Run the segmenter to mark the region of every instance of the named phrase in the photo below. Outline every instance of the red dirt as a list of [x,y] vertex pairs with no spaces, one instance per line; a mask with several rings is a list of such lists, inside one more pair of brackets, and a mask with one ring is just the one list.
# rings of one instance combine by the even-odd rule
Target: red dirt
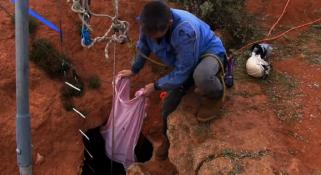
[[[63,22],[64,40],[64,51],[71,59],[78,72],[85,82],[92,75],[99,75],[102,80],[102,87],[97,91],[88,89],[83,97],[74,99],[77,107],[88,112],[88,120],[84,121],[72,112],[67,112],[63,109],[60,98],[60,88],[64,86],[62,82],[50,80],[46,75],[31,63],[30,68],[30,109],[32,126],[33,158],[39,153],[44,156],[44,162],[33,166],[34,174],[78,174],[83,156],[83,147],[78,128],[85,129],[96,127],[104,122],[110,109],[112,70],[112,59],[106,62],[103,52],[105,45],[100,43],[91,49],[85,49],[81,47],[76,24],[80,19],[70,10],[69,5],[64,0],[61,14],[56,1],[40,1],[30,0],[30,7],[57,25],[61,16]],[[273,133],[267,126],[262,133],[275,134],[266,136],[271,140],[275,141],[271,146],[275,160],[274,170],[275,174],[279,174],[286,170],[295,174],[305,174],[320,173],[321,161],[321,133],[320,121],[321,107],[319,103],[321,96],[320,90],[314,84],[321,84],[320,74],[321,70],[320,66],[309,65],[300,58],[294,58],[275,63],[275,69],[293,75],[300,83],[297,91],[305,95],[295,100],[303,105],[304,118],[300,124],[288,125],[277,121],[275,116],[267,110],[254,113],[259,117],[253,120],[253,116],[249,116],[243,121],[236,116],[225,121],[219,121],[217,125],[225,124],[216,128],[218,135],[216,137],[224,139],[224,132],[240,129],[249,130],[253,124],[260,124],[259,116],[268,117],[264,119],[273,126]],[[0,103],[4,104],[0,108],[0,139],[0,168],[1,174],[18,174],[18,169],[16,164],[15,141],[15,71],[14,28],[8,16],[4,12],[0,11],[1,22],[0,29],[1,34],[0,57],[1,62],[0,67]],[[282,26],[294,26],[320,17],[321,1],[311,0],[306,1],[292,0],[284,17],[274,32],[281,31]],[[272,25],[281,12],[286,0],[277,0],[265,1],[247,0],[248,9],[258,15],[264,16],[262,23],[266,30]],[[138,36],[138,28],[135,18],[146,0],[120,1],[120,16],[131,23],[130,37],[135,41]],[[160,105],[157,93],[151,99],[151,107],[143,129],[145,134],[156,140],[161,128]],[[117,46],[117,71],[129,67],[132,58],[132,54],[126,45]],[[148,66],[140,73],[140,77],[134,78],[133,87],[137,89],[156,79],[158,75],[152,74],[152,67]],[[244,109],[241,106],[253,103],[257,100],[261,101],[263,105],[270,106],[266,102],[268,97],[259,95],[252,99],[235,99],[243,104],[232,104],[234,101],[227,102],[227,106],[232,105],[236,114],[242,115]],[[37,38],[47,38],[59,49],[59,35],[44,25],[40,25],[36,35]],[[245,142],[235,136],[226,140],[232,140],[234,144],[251,149],[265,143],[255,143],[263,139],[254,132],[241,137],[254,140],[252,144],[241,145]],[[92,8],[97,12],[112,14],[111,0],[106,1],[92,1]],[[91,22],[94,27],[94,36],[99,35],[106,31],[109,20],[93,18]],[[255,85],[244,83],[240,88],[248,90],[253,89],[261,93],[261,89]],[[13,14],[13,5],[7,1],[2,3]],[[294,131],[298,137],[281,134],[288,130]],[[158,165],[154,163],[150,169],[154,169]],[[295,153],[290,155],[289,150]]]
[[[61,12],[57,1],[36,1],[30,0],[30,7],[58,26],[61,17],[62,23],[62,28],[64,32],[64,51],[71,59],[80,76],[86,83],[91,75],[98,75],[102,81],[102,87],[97,91],[87,89],[83,97],[74,99],[77,108],[87,112],[89,120],[84,121],[72,112],[66,112],[63,108],[60,97],[60,89],[63,85],[63,82],[50,80],[42,71],[35,67],[33,63],[30,64],[30,108],[32,131],[33,153],[34,163],[38,152],[44,157],[44,162],[40,165],[33,165],[34,174],[78,174],[83,155],[83,150],[82,139],[78,131],[79,128],[84,130],[99,126],[105,121],[110,109],[111,94],[112,68],[112,60],[105,61],[103,50],[104,50],[105,44],[97,44],[93,49],[85,49],[81,47],[76,23],[79,22],[77,15],[70,10],[70,5],[63,1]],[[1,23],[0,28],[2,35],[1,40],[0,51],[1,66],[0,70],[1,80],[0,85],[1,89],[0,93],[1,97],[0,102],[5,105],[0,106],[0,112],[1,116],[0,125],[5,127],[0,127],[1,135],[0,150],[2,164],[0,166],[1,174],[18,174],[18,169],[16,164],[15,141],[15,66],[14,29],[10,17],[0,10]],[[126,20],[130,21],[131,27],[130,35],[133,40],[137,40],[137,26],[135,18],[139,13],[144,1],[133,2],[125,1],[121,1],[120,5],[122,9],[127,9],[121,11],[120,14]],[[117,46],[117,71],[121,70],[125,68],[129,68],[132,54],[126,45]],[[59,50],[59,34],[42,24],[40,24],[36,34],[36,38],[45,38],[52,42]],[[95,30],[94,36],[101,35],[105,32],[110,20],[98,18],[92,18],[92,24]],[[111,0],[107,1],[93,2],[92,7],[94,11],[103,13],[112,14]],[[14,6],[7,1],[2,3],[13,15]],[[142,88],[147,81],[143,81],[140,83],[136,83],[136,88]]]
[[303,106],[303,121],[290,126],[286,126],[285,128],[291,130],[295,133],[295,138],[287,137],[285,138],[288,146],[297,151],[296,157],[300,162],[300,167],[301,165],[304,171],[301,172],[308,172],[311,170],[319,170],[320,174],[321,160],[321,137],[319,133],[321,132],[321,123],[320,119],[321,115],[321,103],[320,105],[321,95],[320,87],[321,81],[321,66],[315,65],[311,65],[306,63],[305,59],[299,56],[279,62],[275,64],[275,68],[282,72],[282,73],[286,73],[295,77],[299,83],[298,87],[296,91],[302,95],[301,97],[295,98],[293,102],[296,101],[300,102]]
[[[284,15],[278,24],[274,29],[271,36],[283,32],[287,29],[315,20],[321,17],[320,6],[320,1],[310,0],[305,1],[297,0],[290,0],[289,4]],[[259,1],[255,0],[247,0],[247,9],[252,12],[256,17],[262,18],[260,24],[267,30],[266,35],[271,27],[276,21],[281,14],[286,4],[287,0],[272,0],[268,1],[260,0]],[[288,37],[293,38],[297,37],[300,32],[308,28],[307,27],[291,32],[286,35]]]

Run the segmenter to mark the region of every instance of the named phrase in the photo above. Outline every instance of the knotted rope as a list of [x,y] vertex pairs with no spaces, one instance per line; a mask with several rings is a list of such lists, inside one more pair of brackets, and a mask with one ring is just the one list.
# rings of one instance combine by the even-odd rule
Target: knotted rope
[[[90,16],[105,17],[109,18],[112,22],[110,27],[107,30],[102,36],[95,37],[89,45],[82,44],[83,47],[90,48],[96,44],[98,42],[107,42],[104,50],[105,54],[105,57],[108,61],[109,57],[109,53],[108,50],[111,43],[117,43],[122,44],[128,41],[129,22],[118,19],[119,11],[119,4],[118,0],[114,0],[113,3],[115,16],[111,16],[106,14],[98,14],[91,11],[89,7],[88,0],[82,0],[82,4],[80,0],[73,0],[73,5],[72,3],[71,10],[74,12],[78,14],[82,22],[82,25],[87,27],[88,29],[92,31],[93,30],[88,21],[90,17]],[[110,33],[113,32],[113,34]]]

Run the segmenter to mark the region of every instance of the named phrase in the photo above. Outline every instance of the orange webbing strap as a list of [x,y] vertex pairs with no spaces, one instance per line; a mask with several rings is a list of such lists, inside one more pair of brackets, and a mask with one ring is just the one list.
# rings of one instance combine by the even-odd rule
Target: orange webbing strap
[[144,58],[152,63],[153,63],[162,67],[168,67],[168,66],[158,61],[152,59],[147,56],[138,49],[136,49],[136,44],[134,42],[130,41],[128,47],[133,50],[133,51],[135,55],[138,54]]

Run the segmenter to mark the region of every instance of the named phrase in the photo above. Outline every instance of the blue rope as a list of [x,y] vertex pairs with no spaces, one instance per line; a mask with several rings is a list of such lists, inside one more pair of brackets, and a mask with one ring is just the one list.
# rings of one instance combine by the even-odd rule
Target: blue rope
[[92,42],[91,35],[90,37],[90,32],[87,26],[83,25],[81,33],[81,41],[84,45],[89,46]]

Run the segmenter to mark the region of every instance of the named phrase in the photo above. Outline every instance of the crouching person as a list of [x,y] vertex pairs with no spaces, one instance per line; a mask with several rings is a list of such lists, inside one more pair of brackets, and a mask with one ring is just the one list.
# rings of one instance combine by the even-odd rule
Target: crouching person
[[161,90],[169,92],[165,100],[162,108],[163,126],[163,130],[166,140],[158,155],[160,157],[167,158],[169,143],[166,136],[168,115],[176,109],[185,93],[191,86],[195,85],[195,90],[202,98],[200,108],[197,117],[198,121],[209,121],[215,116],[217,111],[216,102],[220,101],[224,92],[224,83],[222,73],[227,62],[226,53],[225,49],[219,37],[217,37],[207,24],[192,14],[186,11],[171,8],[162,1],[151,1],[146,4],[143,9],[140,16],[140,25],[141,31],[139,40],[137,46],[138,51],[132,66],[131,70],[126,70],[120,71],[120,75],[125,77],[138,74],[143,67],[146,60],[145,57],[153,53],[165,64],[173,68],[173,71],[157,80],[146,85],[144,89],[144,94],[148,96],[155,91]]

